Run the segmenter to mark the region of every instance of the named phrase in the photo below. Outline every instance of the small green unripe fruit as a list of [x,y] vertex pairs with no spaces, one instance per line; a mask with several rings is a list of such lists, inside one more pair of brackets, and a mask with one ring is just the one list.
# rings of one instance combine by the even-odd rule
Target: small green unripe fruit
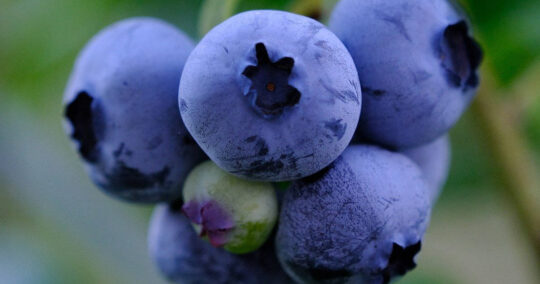
[[276,194],[271,183],[250,181],[241,179],[222,170],[211,161],[207,161],[194,168],[187,178],[183,191],[184,204],[182,208],[184,213],[192,222],[199,235],[208,239],[212,245],[223,248],[233,253],[247,253],[258,249],[266,240],[270,234],[276,222],[278,213],[278,204]]

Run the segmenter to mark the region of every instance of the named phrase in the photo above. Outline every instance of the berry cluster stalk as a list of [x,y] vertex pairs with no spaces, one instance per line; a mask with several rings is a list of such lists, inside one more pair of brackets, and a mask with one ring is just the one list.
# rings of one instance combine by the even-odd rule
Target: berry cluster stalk
[[484,137],[489,141],[488,145],[491,155],[495,160],[498,173],[504,189],[517,212],[522,226],[535,250],[536,259],[540,264],[540,203],[534,192],[540,190],[540,183],[535,175],[540,172],[535,166],[531,153],[528,152],[526,144],[519,130],[519,126],[514,123],[497,99],[494,83],[487,68],[484,67],[481,86],[471,108],[477,120],[477,124]]

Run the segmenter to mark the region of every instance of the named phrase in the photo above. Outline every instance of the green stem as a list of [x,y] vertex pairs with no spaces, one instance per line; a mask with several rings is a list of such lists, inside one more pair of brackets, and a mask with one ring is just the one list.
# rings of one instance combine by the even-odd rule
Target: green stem
[[316,16],[316,18],[320,18],[322,16],[323,0],[296,0],[292,2],[289,10],[294,13],[299,14],[310,17]]
[[540,263],[540,206],[536,191],[540,190],[540,185],[536,175],[540,173],[536,168],[531,154],[527,151],[527,145],[519,132],[519,128],[498,101],[493,82],[485,71],[483,81],[471,110],[475,115],[479,129],[489,142],[489,150],[496,163],[496,167],[499,171],[499,176],[506,194],[516,210],[521,224],[533,247],[538,262]]
[[205,0],[201,7],[199,18],[198,27],[199,35],[201,38],[209,31],[214,27],[220,23],[227,19],[233,15],[238,4],[240,0]]

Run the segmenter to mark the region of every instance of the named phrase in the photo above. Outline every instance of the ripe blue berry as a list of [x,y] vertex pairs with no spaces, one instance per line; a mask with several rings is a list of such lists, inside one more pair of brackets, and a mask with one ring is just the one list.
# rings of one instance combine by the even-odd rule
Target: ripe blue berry
[[273,284],[292,283],[287,275],[283,272],[276,258],[273,241],[269,241],[256,252],[240,255],[232,254],[220,248],[215,248],[209,243],[199,238],[197,234],[193,229],[190,222],[181,212],[181,205],[175,204],[169,206],[163,205],[156,208],[151,221],[149,232],[149,250],[152,258],[162,274],[170,280],[178,283],[187,284],[212,283],[220,284],[231,283],[247,284],[254,283]]
[[482,58],[482,52],[475,40],[471,38],[467,22],[447,0],[426,1],[422,0],[341,0],[331,15],[329,27],[342,40],[354,59],[362,86],[363,96],[363,111],[354,140],[363,139],[395,149],[413,147],[429,142],[444,134],[460,117],[473,97],[479,82],[477,70]]
[[414,257],[420,249],[421,241],[429,219],[430,205],[426,192],[427,186],[417,165],[402,154],[390,152],[374,146],[350,146],[338,159],[327,168],[313,176],[294,182],[285,194],[282,206],[276,243],[280,261],[288,273],[299,283],[379,283],[386,282],[396,275],[402,275],[415,266]]
[[131,18],[117,23],[103,30],[88,43],[77,59],[64,95],[66,126],[66,131],[72,139],[85,163],[91,179],[109,194],[129,201],[150,202],[173,200],[181,195],[181,187],[187,174],[192,167],[205,158],[204,153],[200,150],[183,125],[177,106],[177,90],[183,65],[194,45],[181,31],[166,23],[152,18]]
[[356,128],[361,106],[361,92],[357,73],[352,59],[339,39],[321,24],[309,18],[281,11],[251,11],[236,15],[216,27],[205,36],[190,55],[183,73],[179,91],[179,107],[187,128],[201,147],[216,164],[228,172],[250,179],[269,181],[280,181],[300,178],[315,173],[332,162],[347,146]]
[[447,134],[430,143],[421,146],[399,151],[408,157],[412,160],[419,166],[423,173],[424,177],[428,183],[429,187],[428,191],[431,204],[435,203],[441,192],[448,176],[451,155],[450,142]]

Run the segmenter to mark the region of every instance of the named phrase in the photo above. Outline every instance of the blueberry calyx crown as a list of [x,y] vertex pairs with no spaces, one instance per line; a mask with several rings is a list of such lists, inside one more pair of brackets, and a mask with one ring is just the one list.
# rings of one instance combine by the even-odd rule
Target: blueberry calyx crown
[[76,96],[65,108],[64,116],[68,119],[73,129],[71,135],[72,138],[78,142],[78,150],[83,159],[89,162],[97,162],[97,157],[95,149],[98,143],[98,141],[94,127],[93,106],[95,102],[94,98],[85,91],[81,91]]
[[272,118],[283,113],[285,108],[294,106],[299,102],[301,95],[297,89],[287,83],[294,64],[294,59],[290,57],[284,57],[273,63],[270,59],[266,48],[263,43],[256,43],[255,48],[257,62],[257,66],[250,65],[245,68],[242,74],[252,81],[249,91],[247,95],[254,110],[265,118]]
[[460,21],[446,27],[443,33],[443,38],[440,44],[441,60],[443,68],[447,71],[449,82],[454,86],[465,89],[478,87],[479,81],[476,71],[482,60],[483,54],[480,46],[468,33],[468,27],[466,21]]
[[229,241],[229,233],[235,226],[233,220],[226,210],[215,200],[201,201],[192,200],[186,203],[182,207],[182,211],[193,223],[201,226],[199,233],[200,237],[207,236],[212,245],[216,247],[222,247]]
[[404,275],[408,271],[413,269],[417,266],[414,260],[415,255],[420,251],[421,247],[421,241],[414,244],[404,248],[394,242],[392,252],[390,256],[388,264],[382,273],[383,275],[383,283],[388,283],[395,276],[400,275]]

